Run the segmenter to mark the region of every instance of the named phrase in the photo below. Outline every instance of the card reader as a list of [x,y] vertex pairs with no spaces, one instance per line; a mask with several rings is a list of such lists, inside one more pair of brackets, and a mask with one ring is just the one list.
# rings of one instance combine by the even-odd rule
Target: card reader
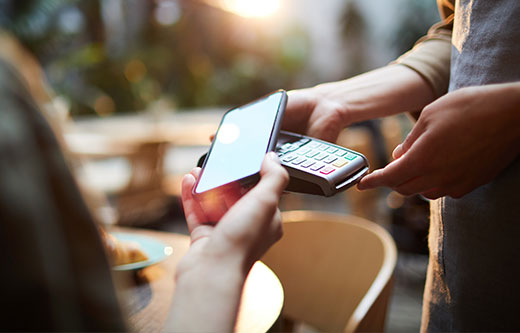
[[[338,145],[303,135],[281,130],[275,151],[280,158],[281,163],[287,170],[290,176],[289,184],[285,190],[289,192],[304,193],[330,197],[355,185],[369,170],[368,160],[362,154]],[[198,167],[202,166],[206,157],[206,153],[198,160]]]
[[368,172],[369,168],[368,160],[361,154],[338,145],[302,135],[281,130],[279,137],[276,150],[283,166],[289,171],[290,181],[286,191],[319,195],[329,197],[354,185]]

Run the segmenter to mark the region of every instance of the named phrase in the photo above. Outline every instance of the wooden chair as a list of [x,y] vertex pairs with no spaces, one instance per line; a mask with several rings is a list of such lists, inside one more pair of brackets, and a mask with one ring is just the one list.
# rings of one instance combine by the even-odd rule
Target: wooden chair
[[[285,297],[282,322],[302,323],[320,331],[331,332],[360,332],[364,331],[377,332],[383,331],[396,262],[397,252],[394,241],[385,229],[374,223],[359,217],[309,211],[289,211],[282,213],[284,232],[283,238],[269,250],[262,260],[276,273],[283,285]],[[288,328],[283,324],[284,331]]]
[[128,226],[140,226],[145,225],[158,219],[165,214],[169,203],[169,199],[163,189],[164,169],[164,160],[167,143],[159,141],[157,142],[145,142],[138,145],[134,153],[127,156],[132,168],[131,176],[128,185],[121,191],[115,195],[117,208],[119,215],[118,224]]

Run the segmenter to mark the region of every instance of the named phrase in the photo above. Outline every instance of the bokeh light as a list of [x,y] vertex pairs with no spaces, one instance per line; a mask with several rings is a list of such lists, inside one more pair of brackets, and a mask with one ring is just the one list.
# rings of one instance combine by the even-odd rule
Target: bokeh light
[[223,9],[227,10],[241,16],[246,17],[266,17],[274,14],[280,7],[280,0],[223,0],[222,5]]
[[134,59],[127,63],[125,67],[124,74],[128,81],[135,83],[141,81],[144,77],[146,75],[147,71],[146,67],[142,61]]

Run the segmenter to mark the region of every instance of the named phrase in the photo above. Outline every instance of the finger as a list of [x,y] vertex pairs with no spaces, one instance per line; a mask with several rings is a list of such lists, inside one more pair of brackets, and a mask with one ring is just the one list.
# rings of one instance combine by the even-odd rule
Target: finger
[[421,192],[421,195],[427,198],[432,200],[437,199],[444,196],[449,196],[455,198],[459,198],[468,192],[470,187],[468,182],[463,180],[459,176],[458,178],[450,181],[440,182],[433,183],[438,185],[428,190]]
[[297,90],[292,90],[287,92],[288,98],[287,102],[286,111],[293,112],[291,111],[306,112],[310,112],[315,104],[315,99],[311,95],[307,93],[305,89],[299,89]]
[[461,182],[449,187],[441,187],[437,188],[421,193],[423,196],[429,199],[436,199],[445,196],[449,196],[455,199],[458,199],[469,193],[473,189],[478,186],[470,180],[465,182]]
[[435,184],[439,184],[439,177],[435,176],[427,175],[429,176],[420,176],[412,179],[408,181],[393,188],[397,192],[403,195],[407,196],[428,191],[434,188]]
[[223,194],[223,198],[225,205],[227,209],[231,208],[242,196],[244,192],[242,188],[239,183],[233,183],[230,189],[226,191],[227,192]]
[[436,198],[444,196],[449,196],[455,199],[458,199],[469,193],[470,191],[483,184],[479,182],[472,179],[468,179],[464,180],[460,179],[456,182],[451,182],[454,184],[449,187],[445,187],[442,191],[431,193],[427,193],[425,194],[433,197],[431,198]]
[[279,209],[276,209],[275,213],[271,221],[270,227],[270,231],[269,235],[271,235],[272,236],[271,243],[273,243],[279,240],[280,240],[283,235],[283,227],[281,219],[281,214]]
[[318,138],[330,142],[336,142],[337,139],[340,132],[343,128],[344,122],[343,118],[340,112],[340,107],[338,104],[331,102],[324,102],[316,106],[312,114],[324,114],[328,116],[324,117],[320,117],[314,120],[312,116],[311,117],[309,126],[306,132],[309,136]]
[[273,152],[269,152],[264,159],[262,164],[260,173],[261,177],[260,182],[250,191],[261,192],[275,192],[279,197],[288,184],[289,180],[289,176],[286,170],[281,166],[280,161],[277,155]]
[[262,240],[263,246],[256,247],[250,257],[255,261],[259,258],[263,256],[270,246],[271,246],[282,238],[283,234],[283,228],[281,220],[281,216],[280,212],[277,208],[274,214],[268,225],[266,232],[262,234]]
[[[231,223],[236,223],[237,220],[241,222],[240,233],[257,233],[259,229],[264,228],[272,219],[277,207],[282,192],[288,182],[288,175],[285,169],[279,164],[277,155],[273,153],[269,153],[264,160],[261,171],[261,179],[259,183],[235,204],[226,214],[221,222],[222,224]],[[247,215],[247,219],[243,218]]]
[[195,167],[197,168],[193,168],[190,172],[191,176],[192,174],[193,176],[196,180],[199,178],[201,172],[201,168],[199,167]]
[[[247,239],[254,238],[260,233],[264,234],[269,230],[269,226],[276,211],[279,198],[273,193],[264,193],[251,191],[238,201],[223,217],[220,221],[219,226],[227,230],[234,230],[228,235],[240,239]],[[229,227],[230,223],[234,227]]]
[[437,189],[432,189],[424,192],[420,194],[424,197],[431,200],[437,199],[446,195],[446,194],[445,190],[443,190],[436,188]]
[[400,144],[393,150],[392,155],[392,157],[395,159],[397,159],[401,157],[404,153],[403,149],[402,144]]
[[399,159],[395,160],[386,166],[385,168],[376,170],[361,179],[357,186],[359,190],[364,190],[384,186],[394,188],[418,176],[418,172],[410,161],[412,159],[406,155]]
[[212,225],[203,224],[205,225],[199,225],[190,232],[191,241],[191,245],[201,239],[211,236],[211,234],[213,231],[215,227]]
[[293,90],[288,92],[288,101],[285,112],[285,115],[283,119],[282,126],[283,129],[295,132],[303,132],[307,128],[307,124],[309,117],[314,105],[308,94],[307,94],[302,90]]
[[223,194],[221,193],[213,192],[207,194],[200,203],[205,215],[207,218],[207,222],[212,224],[216,224],[222,217],[226,213],[227,209],[226,205],[222,198]]
[[192,173],[191,173],[184,176],[181,187],[181,194],[183,207],[189,231],[191,232],[195,227],[207,221],[205,214],[198,201],[193,198],[192,190],[195,184],[196,180]]
[[396,147],[393,152],[392,155],[394,159],[398,159],[410,149],[417,139],[421,136],[424,131],[424,129],[423,122],[419,120],[413,127],[403,142]]

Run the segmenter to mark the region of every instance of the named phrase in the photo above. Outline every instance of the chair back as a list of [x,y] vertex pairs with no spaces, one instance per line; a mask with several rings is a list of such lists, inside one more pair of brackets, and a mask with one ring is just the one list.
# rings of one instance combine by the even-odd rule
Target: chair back
[[282,213],[284,237],[271,248],[262,260],[276,273],[283,285],[285,297],[283,316],[297,322],[302,322],[319,330],[328,332],[383,331],[393,274],[396,262],[397,252],[393,239],[385,229],[370,221],[354,216],[308,211],[290,211]]

